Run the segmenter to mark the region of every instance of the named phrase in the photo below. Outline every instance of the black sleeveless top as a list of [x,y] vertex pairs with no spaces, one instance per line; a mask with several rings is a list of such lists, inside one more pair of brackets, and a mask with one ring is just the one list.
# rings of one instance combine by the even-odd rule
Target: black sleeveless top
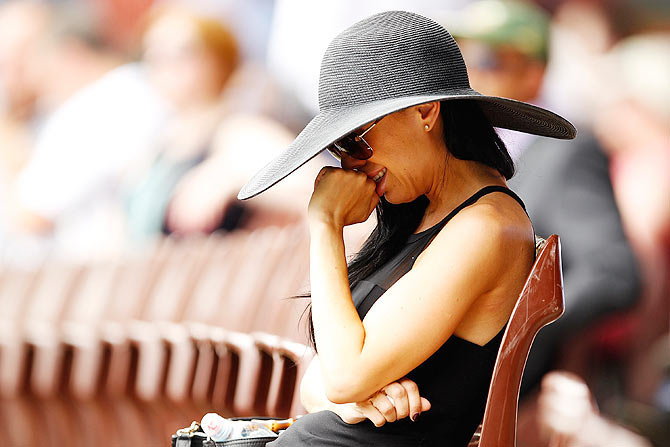
[[[424,413],[414,423],[408,418],[377,428],[368,420],[352,425],[346,424],[334,413],[327,411],[309,414],[301,418],[269,446],[466,446],[482,419],[492,373],[498,350],[505,327],[486,344],[481,346],[453,335],[429,358],[409,373],[407,377],[417,383],[421,395],[431,401],[431,410]],[[526,210],[522,200],[509,189],[499,186],[489,186],[480,190],[456,208],[438,224],[422,232],[410,235],[404,247],[392,258],[378,270],[352,288],[352,297],[360,318],[364,317],[373,305],[390,286],[411,269],[417,257],[444,226],[462,209],[473,204],[481,197],[493,192],[502,192],[511,196]]]

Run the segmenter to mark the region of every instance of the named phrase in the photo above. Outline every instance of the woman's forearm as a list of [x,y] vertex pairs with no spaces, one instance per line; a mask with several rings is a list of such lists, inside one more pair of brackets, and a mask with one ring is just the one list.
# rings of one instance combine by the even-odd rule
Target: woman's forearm
[[365,331],[351,298],[351,292],[349,287],[344,246],[342,235],[342,227],[336,224],[317,220],[310,223],[311,244],[310,249],[310,269],[312,296],[312,308],[316,342],[322,369],[325,393],[330,401],[341,403],[350,401],[351,392],[356,383],[356,369],[365,339]]
[[[415,383],[406,378],[391,384],[364,402],[336,404],[328,400],[325,394],[323,385],[319,358],[315,355],[303,376],[300,386],[301,401],[308,413],[312,413],[327,410],[334,412],[345,422],[349,424],[354,424],[368,419],[378,426],[410,416],[415,420],[417,414],[430,409],[430,402],[420,396],[418,388]],[[392,408],[388,406],[390,400]]]

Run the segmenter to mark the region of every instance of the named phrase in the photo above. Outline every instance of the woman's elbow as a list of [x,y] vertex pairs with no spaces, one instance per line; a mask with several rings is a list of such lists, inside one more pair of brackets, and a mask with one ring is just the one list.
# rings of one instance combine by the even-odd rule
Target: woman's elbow
[[336,378],[328,379],[324,382],[325,393],[328,400],[336,404],[341,404],[355,402],[359,402],[364,400],[374,393],[368,390],[361,381],[359,377],[352,377],[348,375]]
[[336,388],[330,389],[330,388],[326,390],[326,396],[329,401],[335,404],[342,404],[361,401],[365,399],[365,397],[360,397],[359,393],[352,393],[351,390]]

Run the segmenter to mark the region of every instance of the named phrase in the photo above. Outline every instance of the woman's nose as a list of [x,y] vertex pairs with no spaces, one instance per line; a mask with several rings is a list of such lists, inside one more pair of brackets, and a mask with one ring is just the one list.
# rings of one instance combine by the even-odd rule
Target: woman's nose
[[345,153],[342,153],[341,164],[342,168],[346,170],[350,170],[359,169],[366,164],[366,160],[362,160],[352,157]]

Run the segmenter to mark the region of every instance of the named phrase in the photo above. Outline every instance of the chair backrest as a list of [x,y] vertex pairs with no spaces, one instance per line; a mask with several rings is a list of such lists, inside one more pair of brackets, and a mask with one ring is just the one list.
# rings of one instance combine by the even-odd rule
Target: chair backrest
[[541,328],[559,318],[564,310],[564,304],[560,244],[558,235],[551,235],[538,255],[513,311],[499,349],[493,373],[483,420],[479,447],[515,447],[518,399],[522,375],[533,339]]
[[254,323],[253,330],[290,338],[296,341],[301,341],[298,321],[306,306],[306,299],[291,299],[304,290],[308,280],[309,266],[309,233],[306,225],[298,224],[284,227],[277,236],[279,246],[280,256],[276,261],[277,265],[270,273],[266,280],[268,284],[258,309]]
[[260,307],[269,285],[268,281],[274,271],[279,267],[278,263],[282,256],[283,241],[281,237],[281,230],[277,227],[269,227],[241,233],[236,237],[242,238],[241,244],[236,245],[236,252],[230,253],[230,262],[236,263],[236,273],[220,297],[219,306],[215,323],[229,330],[248,333],[254,330],[256,314],[264,311]]

